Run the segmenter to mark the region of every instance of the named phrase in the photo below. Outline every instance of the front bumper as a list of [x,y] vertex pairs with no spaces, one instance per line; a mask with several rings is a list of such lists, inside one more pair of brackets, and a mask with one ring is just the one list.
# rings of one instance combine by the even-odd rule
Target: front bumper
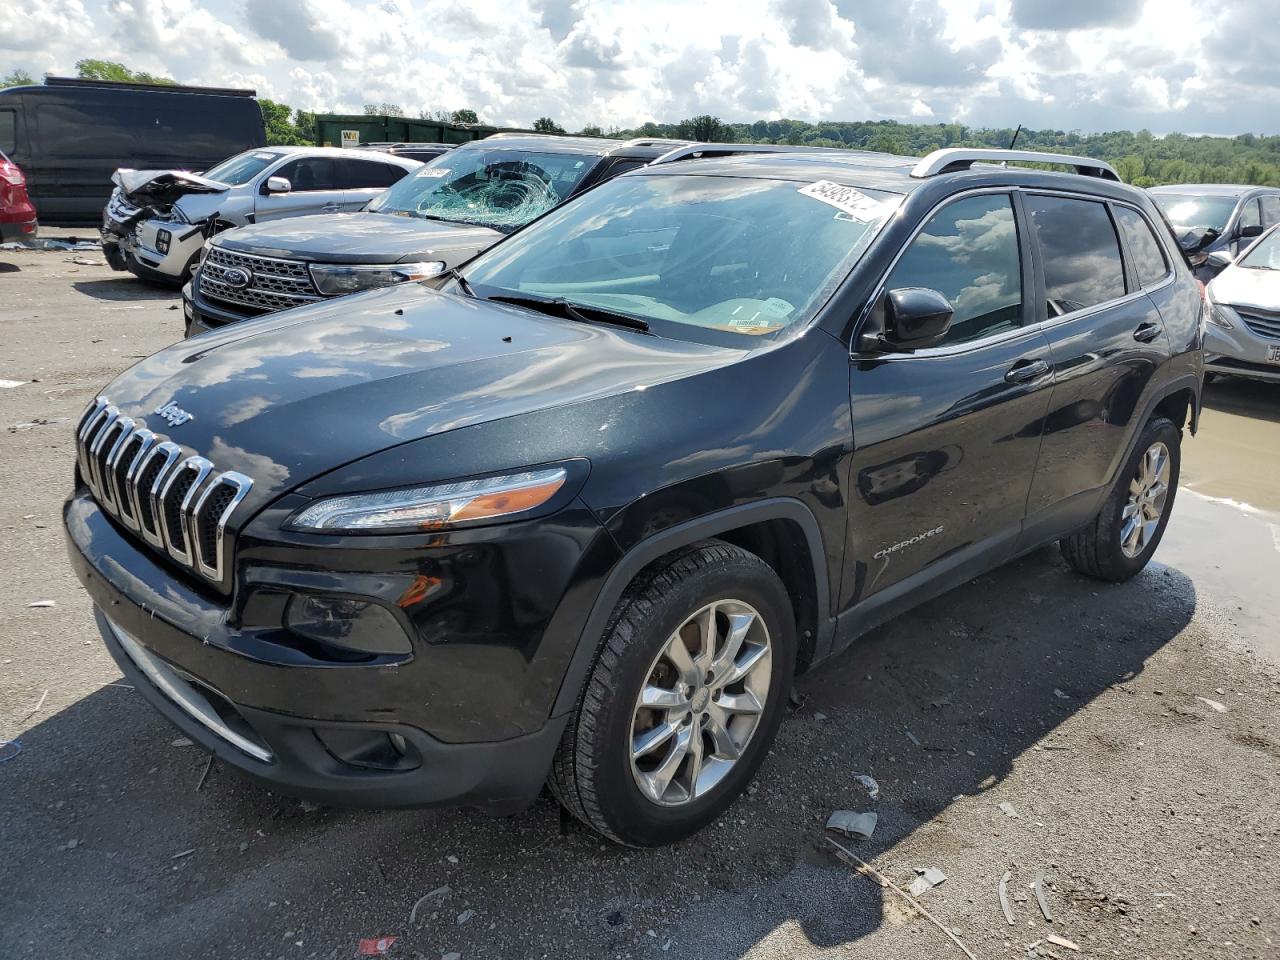
[[[103,640],[132,685],[186,735],[241,772],[286,793],[334,804],[384,808],[468,803],[507,813],[527,805],[538,795],[568,716],[551,717],[549,704],[558,687],[540,674],[550,660],[550,676],[563,678],[569,649],[536,656],[529,635],[513,639],[493,617],[487,633],[478,634],[474,617],[464,622],[447,609],[436,614],[435,632],[452,627],[452,634],[417,643],[411,659],[368,663],[328,663],[279,641],[279,630],[236,629],[235,601],[206,593],[174,575],[165,562],[134,543],[81,489],[67,501],[64,514],[71,565],[94,603]],[[495,595],[475,599],[491,609],[503,602]],[[478,548],[472,548],[465,562],[474,569]],[[427,604],[411,616],[427,617],[434,609]],[[542,649],[543,628],[533,646]]]
[[[128,225],[113,222],[102,230],[102,246],[104,255],[113,269],[130,271],[141,278],[172,285],[185,279],[189,266],[198,255],[204,241],[202,227],[168,221],[151,220]],[[162,253],[158,248],[157,241],[161,229],[170,233],[168,250]]]
[[1235,375],[1280,382],[1280,340],[1257,335],[1247,328],[1238,317],[1232,319],[1233,329],[1226,329],[1215,324],[1207,324],[1204,351],[1206,372]]
[[197,268],[191,280],[183,289],[182,293],[184,317],[186,324],[186,336],[189,337],[266,314],[248,314],[212,304],[200,295],[199,268]]

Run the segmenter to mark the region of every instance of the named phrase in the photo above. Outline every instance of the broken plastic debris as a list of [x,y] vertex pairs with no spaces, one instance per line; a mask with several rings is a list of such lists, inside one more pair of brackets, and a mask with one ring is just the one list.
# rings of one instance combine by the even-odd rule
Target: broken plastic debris
[[5,389],[14,388],[24,385],[27,381],[21,381],[4,379],[0,379],[0,387]]
[[1005,871],[1000,880],[998,890],[999,899],[1002,911],[1009,925],[1016,925],[1016,918],[1009,899],[1008,890],[1008,885],[1011,875],[1011,871]]
[[42,601],[37,601],[27,604],[28,608],[52,608],[56,606],[56,601],[52,600],[40,600]]
[[193,741],[186,737],[179,737],[172,741],[171,746],[177,748],[187,747],[193,745]]
[[467,909],[457,915],[456,920],[456,925],[461,926],[465,924],[475,916],[475,910],[471,909]]
[[0,764],[13,759],[21,753],[22,747],[19,740],[0,740]]
[[904,729],[904,731],[909,740],[916,746],[919,747],[921,746],[921,741],[908,729]]
[[171,858],[172,860],[176,860],[184,858],[193,854],[196,850],[196,848],[186,849],[175,854]]
[[909,886],[908,891],[913,896],[917,897],[946,881],[946,876],[941,870],[931,868],[915,868],[918,875]]
[[879,799],[880,789],[879,784],[874,778],[867,774],[857,773],[854,778],[867,790],[870,799],[875,800]]
[[1071,699],[1070,695],[1058,688],[1054,688],[1053,693],[1056,698],[1066,700]]
[[1010,802],[1005,801],[999,803],[998,806],[999,810],[1007,817],[1012,818],[1018,818],[1019,816],[1016,810]]
[[1074,951],[1079,952],[1081,948],[1075,943],[1067,939],[1056,934],[1051,933],[1046,938],[1049,943]]
[[1053,922],[1053,918],[1046,899],[1044,891],[1044,880],[1043,871],[1038,871],[1032,885],[1040,910],[1044,918],[1048,922]]
[[414,924],[416,920],[416,914],[423,904],[429,901],[437,899],[443,900],[450,895],[451,889],[447,884],[436,888],[421,897],[415,904],[411,911],[410,920],[410,925]]
[[1227,711],[1227,707],[1222,703],[1218,701],[1201,696],[1195,698],[1217,712],[1222,713]]
[[845,810],[832,812],[825,828],[858,839],[869,839],[874,832],[878,821],[878,814],[874,812],[861,813]]
[[386,955],[398,938],[397,936],[381,936],[383,937],[361,939],[358,944],[358,955],[363,956],[373,956]]

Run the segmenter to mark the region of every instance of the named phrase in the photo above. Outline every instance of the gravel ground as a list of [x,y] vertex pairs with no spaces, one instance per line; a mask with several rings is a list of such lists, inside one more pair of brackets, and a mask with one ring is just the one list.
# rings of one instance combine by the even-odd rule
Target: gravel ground
[[[396,936],[389,957],[538,958],[963,958],[960,948],[896,897],[834,859],[821,829],[833,808],[878,811],[875,839],[846,844],[900,886],[910,883],[916,867],[939,867],[949,878],[920,899],[978,958],[1020,958],[1051,933],[1078,943],[1081,954],[1043,942],[1032,956],[1150,958],[1280,958],[1280,656],[1273,589],[1280,566],[1280,517],[1182,492],[1158,562],[1127,585],[1103,585],[1071,575],[1054,550],[1044,550],[958,589],[878,631],[797,685],[798,700],[755,787],[716,825],[688,842],[658,851],[622,850],[561,819],[550,799],[508,820],[457,810],[382,813],[316,809],[242,781],[182,739],[122,681],[96,636],[88,603],[65,563],[58,513],[72,469],[71,424],[99,386],[131,361],[181,336],[177,296],[78,260],[101,260],[91,252],[0,252],[0,378],[25,382],[0,392],[0,472],[8,495],[0,503],[0,738],[21,738],[22,754],[0,766],[5,825],[0,841],[0,957],[348,958],[363,937]],[[1253,417],[1235,409],[1255,394],[1226,387],[1239,455],[1280,448],[1280,425],[1264,395]],[[1185,477],[1231,497],[1220,445],[1203,464],[1189,441]],[[1016,925],[1002,919],[996,886],[1008,869]],[[1043,918],[1027,885],[1042,872],[1052,924]],[[1251,503],[1277,496],[1280,478],[1264,477]],[[874,775],[882,794],[872,802],[854,773]]]

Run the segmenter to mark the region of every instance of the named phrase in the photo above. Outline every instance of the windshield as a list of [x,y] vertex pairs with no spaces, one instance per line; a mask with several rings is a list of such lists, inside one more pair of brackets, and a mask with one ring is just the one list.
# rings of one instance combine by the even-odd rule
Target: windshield
[[406,177],[376,199],[366,208],[372,212],[476,224],[510,232],[566,200],[598,159],[589,155],[480,148],[457,150],[431,160],[413,176]]
[[1257,269],[1280,270],[1280,230],[1272,229],[1267,235],[1257,241],[1238,263],[1239,266]]
[[596,188],[480,257],[466,271],[467,280],[484,296],[521,296],[559,300],[643,319],[658,332],[720,342],[741,342],[744,335],[764,336],[809,319],[861,255],[901,200],[899,195],[833,184],[679,174],[624,176]]
[[1153,198],[1177,231],[1192,229],[1212,230],[1222,233],[1237,203],[1237,198],[1221,196],[1201,196],[1154,193]]
[[262,151],[249,151],[230,158],[201,174],[208,179],[234,186],[245,184],[278,158],[279,154]]

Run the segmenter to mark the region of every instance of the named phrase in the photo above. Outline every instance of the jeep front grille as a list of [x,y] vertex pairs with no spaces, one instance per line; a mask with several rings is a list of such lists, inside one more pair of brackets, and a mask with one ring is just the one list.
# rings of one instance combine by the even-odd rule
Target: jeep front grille
[[184,456],[181,447],[129,417],[122,417],[106,398],[99,397],[85,414],[77,430],[77,456],[81,474],[100,506],[156,549],[209,580],[221,584],[227,569],[225,529],[227,522],[252,487],[252,479],[235,471],[217,471],[213,463],[201,456]]
[[[199,279],[200,290],[205,297],[258,312],[272,312],[324,299],[314,287],[306,262],[236,253],[215,245],[209,248],[201,267]],[[227,273],[234,269],[244,270],[251,279],[247,287],[232,286],[226,282]]]

